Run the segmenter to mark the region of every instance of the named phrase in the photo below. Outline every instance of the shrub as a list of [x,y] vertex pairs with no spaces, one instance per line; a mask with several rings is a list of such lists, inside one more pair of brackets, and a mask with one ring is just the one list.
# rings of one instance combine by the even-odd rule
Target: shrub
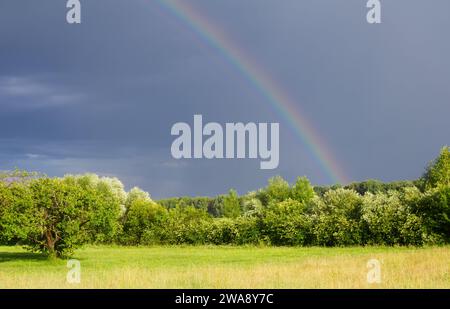
[[242,197],[241,201],[242,205],[242,211],[244,216],[247,217],[258,216],[262,214],[263,208],[261,201],[256,197],[256,192],[251,192]]
[[[164,221],[167,214],[167,210],[161,206],[152,201],[148,196],[144,198],[135,199],[129,203],[125,217],[126,217],[123,226],[123,233],[121,237],[122,242],[129,245],[137,245],[145,242],[146,244],[155,243],[159,243],[159,236],[157,232],[159,225]],[[143,239],[145,233],[145,241]]]
[[208,229],[213,219],[208,214],[205,210],[195,208],[190,206],[188,207],[179,207],[179,206],[174,209],[169,210],[167,219],[162,222],[161,231],[161,242],[168,244],[202,244],[206,243]]
[[362,231],[361,218],[362,198],[355,190],[341,189],[330,190],[325,193],[323,199],[317,198],[313,199],[312,211],[313,233],[315,237],[315,241],[318,245],[333,246],[356,245],[362,243]]
[[241,211],[240,202],[237,194],[235,190],[230,190],[228,196],[227,194],[224,198],[223,205],[223,216],[229,218],[236,218],[241,215]]
[[278,245],[305,245],[310,239],[310,222],[304,213],[305,207],[301,202],[290,199],[285,200],[285,201],[277,203],[272,202],[264,212],[262,221],[263,229],[263,234],[267,236],[271,244]]
[[400,192],[392,191],[386,193],[380,193],[376,194],[368,193],[363,197],[363,212],[362,219],[367,228],[367,232],[365,235],[365,242],[372,244],[392,245],[396,244],[407,245],[418,245],[422,244],[422,231],[420,218],[411,213],[411,209],[404,200],[402,200]]
[[423,223],[423,227],[427,233],[427,243],[442,243],[450,241],[450,186],[441,186],[428,190],[423,196],[423,197],[415,203],[412,211],[418,216],[420,217]]
[[218,245],[227,244],[234,244],[236,241],[236,237],[238,233],[237,228],[235,224],[235,220],[228,218],[217,218],[219,219],[214,219],[208,227],[206,235],[206,242],[212,244]]
[[234,243],[237,245],[252,244],[259,244],[263,242],[261,230],[261,221],[258,217],[250,216],[242,216],[235,219],[235,225],[237,233],[235,237]]

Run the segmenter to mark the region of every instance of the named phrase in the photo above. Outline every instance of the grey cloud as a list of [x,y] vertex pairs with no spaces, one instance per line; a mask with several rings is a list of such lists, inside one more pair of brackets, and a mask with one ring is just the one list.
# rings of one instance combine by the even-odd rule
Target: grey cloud
[[[296,176],[307,175],[314,184],[328,184],[330,179],[310,150],[292,130],[284,115],[280,115],[263,94],[218,50],[185,23],[153,1],[96,0],[83,2],[83,24],[75,26],[65,24],[65,0],[1,0],[0,9],[0,170],[17,167],[40,171],[54,176],[88,171],[117,176],[129,187],[138,185],[157,197],[180,195],[214,195],[235,188],[241,193],[263,186],[269,177],[280,174],[292,182]],[[285,0],[212,1],[204,0],[182,0],[194,5],[212,23],[221,30],[291,96],[295,105],[326,140],[332,153],[353,181],[379,177],[383,180],[410,179],[420,176],[426,163],[434,157],[441,146],[449,143],[450,89],[447,85],[450,78],[450,42],[448,38],[450,1],[399,0],[383,2],[383,24],[369,26],[365,21],[365,1]],[[257,160],[203,160],[177,161],[171,158],[170,145],[173,139],[169,130],[175,122],[192,122],[193,114],[202,114],[206,122],[280,122],[280,167],[274,171],[261,171]]]
[[1,98],[3,108],[28,109],[33,109],[62,106],[70,104],[75,104],[86,98],[83,94],[73,92],[59,85],[55,85],[49,84],[37,78],[17,76],[10,76],[6,77],[0,77],[0,100]]

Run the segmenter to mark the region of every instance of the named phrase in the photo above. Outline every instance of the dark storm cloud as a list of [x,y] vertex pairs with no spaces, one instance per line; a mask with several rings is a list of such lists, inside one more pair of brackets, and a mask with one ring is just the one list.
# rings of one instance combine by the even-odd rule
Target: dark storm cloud
[[[157,197],[176,195],[210,195],[224,192],[232,187],[243,193],[263,185],[268,177],[279,173],[290,180],[299,175],[306,175],[315,183],[326,183],[330,181],[306,147],[260,93],[231,65],[184,23],[153,1],[134,1],[111,0],[82,1],[83,23],[77,26],[65,24],[65,1],[55,0],[28,1],[24,0],[3,0],[0,4],[0,169],[25,168],[55,175],[90,171],[120,177],[128,187],[139,185]],[[342,1],[289,0],[283,1],[223,1],[189,0],[220,27],[288,92],[326,140],[335,155],[353,181],[371,178],[390,180],[418,177],[427,162],[434,157],[441,146],[449,143],[450,59],[450,42],[448,38],[450,3],[445,0],[427,1],[415,0],[383,1],[383,24],[369,26],[365,21],[365,1],[356,0]],[[273,171],[260,171],[258,162],[250,160],[204,161],[175,161],[170,155],[170,127],[177,121],[191,122],[195,113],[203,114],[205,121],[230,122],[281,122],[280,167]]]

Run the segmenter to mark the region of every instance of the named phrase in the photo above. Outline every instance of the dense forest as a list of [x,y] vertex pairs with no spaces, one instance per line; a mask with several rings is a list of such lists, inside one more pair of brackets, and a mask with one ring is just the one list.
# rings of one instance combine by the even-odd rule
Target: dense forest
[[33,251],[44,252],[52,256],[70,256],[77,247],[87,243],[113,243],[123,245],[189,244],[240,245],[248,244],[286,246],[412,245],[417,246],[450,243],[450,147],[444,147],[437,158],[428,165],[422,177],[418,180],[384,183],[375,180],[327,187],[312,186],[306,177],[300,177],[291,185],[281,177],[275,177],[269,180],[265,188],[240,196],[232,189],[228,194],[215,197],[183,197],[153,201],[148,193],[136,187],[126,192],[122,183],[116,178],[100,177],[94,174],[70,175],[60,178],[51,178],[39,174],[22,171],[4,172],[0,173],[0,244],[21,245]]

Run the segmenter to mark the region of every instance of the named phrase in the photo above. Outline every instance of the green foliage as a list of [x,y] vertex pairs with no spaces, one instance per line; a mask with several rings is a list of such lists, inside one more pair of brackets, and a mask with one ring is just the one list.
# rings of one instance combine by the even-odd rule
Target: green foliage
[[271,244],[278,245],[304,245],[308,243],[311,237],[310,234],[311,224],[308,218],[304,213],[305,208],[304,204],[296,200],[289,199],[278,203],[272,202],[264,213],[263,216],[263,234],[266,235]]
[[279,202],[289,198],[290,194],[290,190],[289,183],[280,176],[276,176],[268,179],[268,184],[265,188],[261,189],[256,192],[256,196],[261,202],[264,207],[266,207],[272,202]]
[[159,241],[157,235],[153,234],[149,234],[149,231],[153,229],[157,229],[165,219],[167,215],[167,210],[149,199],[141,198],[137,198],[128,205],[125,221],[123,226],[122,241],[123,242],[130,245],[137,245],[144,242],[143,239],[145,234],[145,241],[147,244],[152,243],[158,243]]
[[32,179],[26,182],[18,181],[8,182],[0,182],[0,210],[2,238],[19,242],[28,247],[30,250],[44,252],[51,256],[57,256],[70,255],[74,249],[87,242],[108,239],[112,239],[119,229],[119,204],[107,185],[100,181],[96,183],[87,181],[87,177],[77,177],[69,176],[63,179],[40,178]]
[[137,187],[133,187],[128,193],[126,196],[125,202],[124,207],[125,205],[126,210],[129,210],[133,204],[137,201],[153,202],[152,201],[150,197],[150,194]]
[[362,197],[355,191],[346,189],[328,190],[322,199],[318,198],[314,199],[312,208],[313,232],[315,236],[317,244],[328,246],[335,246],[354,245],[361,244],[362,240],[361,212],[362,206]]
[[[368,193],[363,197],[363,213],[362,218],[368,229],[367,234],[365,234],[366,241],[370,244],[395,245],[395,244],[406,245],[410,244],[421,245],[423,241],[422,236],[422,228],[421,219],[412,213],[407,201],[411,196],[407,198],[402,196],[402,192],[394,191],[390,191],[387,193],[380,193],[376,194]],[[418,195],[420,194],[416,188],[415,192],[411,191],[409,195]]]
[[[187,207],[191,206],[198,209],[207,210],[209,211],[209,208],[210,204],[214,202],[214,198],[204,197],[178,197],[174,198],[171,198],[159,200],[156,202],[160,205],[168,209],[170,209],[178,207]],[[213,215],[213,213],[210,214]]]
[[235,224],[235,220],[228,218],[218,218],[213,220],[209,226],[207,233],[207,242],[213,244],[218,245],[229,244],[233,244],[236,242],[236,238],[238,234],[238,230]]
[[352,190],[353,190],[357,192],[361,195],[368,193],[376,194],[377,193],[384,192],[384,185],[382,182],[375,180],[368,180],[362,182],[352,183],[344,187],[347,189]]
[[6,183],[0,181],[0,241],[3,243],[17,243],[22,239],[26,239],[28,235],[33,235],[39,233],[38,223],[39,223],[38,217],[35,216],[33,198],[33,194],[29,187],[25,183],[19,182]]
[[207,210],[210,215],[216,218],[221,217],[223,217],[224,210],[223,208],[225,196],[224,195],[220,195],[216,197],[211,199],[210,200],[208,204]]
[[78,186],[81,188],[83,197],[87,206],[89,216],[86,225],[86,229],[90,231],[88,237],[90,242],[109,243],[113,242],[121,229],[119,218],[123,215],[126,196],[123,185],[117,178],[102,177],[92,174],[84,174],[86,175],[73,176],[69,175],[64,177],[63,181],[70,186]]
[[450,240],[450,186],[441,186],[428,190],[423,196],[423,197],[414,204],[413,211],[420,217],[423,222],[423,227],[427,232],[428,242],[438,243],[449,242]]
[[440,154],[437,159],[434,160],[428,167],[423,178],[424,185],[426,190],[432,189],[439,186],[450,187],[450,147],[447,146],[442,148]]
[[269,180],[268,186],[264,189],[266,196],[267,196],[265,205],[267,205],[271,202],[280,202],[290,197],[290,190],[289,183],[280,176],[277,176],[270,179]]
[[[313,189],[316,195],[320,197],[322,197],[326,194],[325,193],[331,190],[335,190],[341,188],[343,188],[342,185],[338,184],[333,184],[335,185],[327,186],[314,186]],[[346,188],[349,189],[353,189],[351,188]]]
[[234,244],[238,245],[249,244],[260,244],[264,241],[261,230],[262,230],[261,225],[261,220],[257,217],[246,216],[242,217],[239,217],[236,219],[234,221],[237,232],[235,239]]
[[315,194],[314,190],[309,181],[306,177],[298,177],[295,183],[292,187],[290,193],[290,197],[294,200],[298,201],[304,205],[306,205],[314,198]]
[[343,188],[347,189],[354,190],[361,195],[365,195],[367,193],[377,194],[378,193],[387,193],[390,191],[400,191],[405,188],[410,188],[415,186],[413,182],[409,181],[399,181],[387,183],[384,183],[380,181],[374,180],[367,180],[367,181],[351,183]]
[[224,197],[223,206],[223,216],[229,218],[236,218],[240,216],[241,212],[240,202],[236,191],[234,190],[230,190],[228,195]]
[[258,216],[262,213],[263,209],[263,207],[262,203],[257,197],[257,196],[256,192],[250,192],[241,198],[242,207],[243,215],[247,217]]
[[33,197],[33,202],[28,210],[35,218],[29,233],[22,235],[22,240],[31,250],[45,252],[52,256],[59,256],[71,254],[73,249],[79,246],[86,240],[88,235],[87,230],[90,217],[89,208],[90,195],[84,195],[80,186],[72,185],[60,179],[41,178],[32,182],[30,187]]
[[158,234],[161,243],[170,244],[202,244],[206,242],[206,237],[209,226],[213,220],[205,210],[199,209],[190,206],[188,207],[179,207],[169,210],[167,218],[163,223]]
[[252,217],[239,217],[235,219],[225,218],[218,218],[210,222],[207,232],[207,243],[218,245],[222,245],[231,244],[235,245],[254,244],[258,244],[261,242],[260,223],[258,218]]
[[233,189],[226,195],[214,197],[186,197],[166,199],[155,203],[148,193],[136,187],[125,193],[123,184],[116,178],[102,177],[92,174],[49,178],[38,174],[19,171],[0,173],[0,244],[22,244],[35,251],[40,251],[55,256],[69,255],[78,247],[86,243],[110,243],[117,242],[127,245],[186,244],[263,244],[297,246],[308,245],[331,246],[364,245],[416,245],[450,243],[450,186],[449,182],[450,164],[449,148],[444,146],[439,156],[427,169],[420,181],[404,181],[387,183],[371,180],[350,184],[344,187],[339,184],[327,187],[312,187],[308,179],[304,177],[297,178],[292,186],[279,176],[270,179],[266,187],[239,197]]

